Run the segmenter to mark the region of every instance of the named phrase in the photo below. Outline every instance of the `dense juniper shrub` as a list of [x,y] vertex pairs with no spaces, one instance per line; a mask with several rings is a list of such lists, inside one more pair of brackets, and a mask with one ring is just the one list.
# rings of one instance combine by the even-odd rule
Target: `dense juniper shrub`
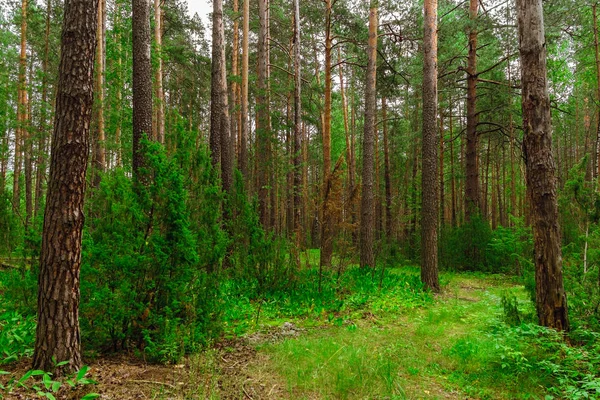
[[[207,271],[206,260],[212,262],[221,256],[199,255],[198,238],[190,229],[189,216],[186,208],[187,192],[184,188],[183,173],[172,159],[168,159],[161,146],[146,142],[146,174],[150,179],[148,185],[135,187],[123,170],[116,170],[103,176],[101,184],[89,203],[90,220],[84,241],[81,287],[82,291],[82,305],[81,309],[83,336],[93,348],[116,350],[132,347],[144,351],[148,357],[163,361],[176,360],[182,355],[203,345],[216,334],[218,307],[216,281]],[[217,239],[205,237],[212,230],[220,237],[219,229],[212,227],[202,231],[204,241]],[[201,251],[206,252],[219,251],[207,246]],[[206,202],[203,207],[212,208]]]

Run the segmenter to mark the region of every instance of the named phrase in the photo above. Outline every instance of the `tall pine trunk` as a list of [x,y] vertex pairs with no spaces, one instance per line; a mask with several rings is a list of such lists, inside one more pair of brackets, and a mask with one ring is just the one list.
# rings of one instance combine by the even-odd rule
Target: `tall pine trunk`
[[62,51],[60,63],[50,168],[42,241],[38,287],[38,319],[35,348],[33,359],[33,369],[52,371],[59,362],[67,361],[66,365],[59,368],[57,374],[78,370],[81,366],[81,352],[79,322],[81,242],[84,219],[83,209],[86,172],[89,148],[89,132],[93,101],[93,74],[96,39],[97,0],[66,0],[62,39]]
[[222,0],[213,0],[212,63],[211,96],[211,126],[210,130],[211,156],[214,167],[220,166],[221,170],[221,178],[224,191],[229,192],[233,184],[232,151],[230,136],[230,124],[228,108],[226,73],[226,65],[224,41],[223,10],[223,5]]
[[271,190],[269,186],[270,180],[270,168],[271,164],[270,155],[271,139],[269,123],[268,69],[268,0],[258,0],[259,23],[258,46],[258,71],[256,105],[257,120],[256,121],[256,145],[257,153],[261,156],[256,158],[257,166],[257,177],[260,221],[263,227],[267,230],[271,230],[271,215],[270,194]]
[[438,135],[437,103],[438,99],[437,86],[437,0],[426,0],[424,6],[424,51],[423,102],[422,177],[422,203],[421,212],[422,216],[421,247],[421,279],[425,287],[435,292],[440,290],[438,275],[438,228],[439,206],[438,155],[439,140]]
[[301,151],[302,121],[301,86],[301,68],[300,47],[301,43],[300,26],[300,11],[299,0],[293,0],[294,14],[294,45],[293,49],[294,67],[294,100],[293,104],[294,112],[293,146],[293,228],[295,232],[296,244],[299,247],[302,234],[301,223],[302,181],[302,155]]
[[147,183],[141,171],[145,164],[144,157],[141,146],[142,136],[149,138],[152,133],[152,116],[153,112],[152,101],[152,77],[151,52],[150,7],[150,0],[132,0],[133,10],[132,24],[133,44],[133,160],[133,178],[143,184]]
[[468,51],[467,84],[467,111],[466,150],[465,156],[466,160],[465,207],[465,214],[467,221],[472,216],[479,213],[481,205],[480,201],[479,174],[478,147],[478,136],[477,132],[478,116],[476,109],[477,97],[477,38],[478,34],[476,26],[479,0],[470,0],[469,12],[471,27],[469,32]]
[[332,32],[332,8],[333,0],[325,0],[325,59],[324,74],[325,72],[324,93],[323,127],[322,131],[323,165],[322,201],[321,244],[320,263],[321,267],[326,266],[330,266],[333,253],[333,223],[331,191],[332,180],[331,173],[331,120],[332,98],[332,78],[331,73],[333,33]]
[[375,268],[374,240],[375,226],[374,214],[375,210],[374,193],[375,167],[374,163],[377,103],[376,92],[376,70],[378,30],[378,0],[371,0],[369,16],[369,34],[367,51],[368,61],[366,73],[364,125],[363,144],[362,196],[361,201],[360,242],[360,266]]
[[156,100],[155,113],[155,126],[152,126],[155,130],[154,140],[158,141],[159,143],[164,144],[165,140],[164,96],[163,81],[163,66],[162,43],[162,23],[163,15],[162,11],[161,0],[154,0],[154,9],[155,17],[154,36],[156,48],[158,54],[157,61],[157,67],[155,73],[155,96]]
[[393,232],[392,207],[392,196],[391,179],[389,147],[387,120],[387,104],[385,95],[382,99],[382,113],[383,135],[384,159],[384,168],[385,202],[385,222],[386,220],[385,230],[386,240],[391,241]]
[[249,4],[250,0],[243,0],[243,11],[242,44],[242,69],[241,73],[242,77],[241,88],[241,127],[239,167],[244,177],[248,178],[248,164],[247,160],[248,156],[247,147],[247,143],[249,134],[248,121],[249,116],[248,107],[248,91],[249,45]]
[[95,91],[95,126],[93,142],[92,162],[93,170],[92,187],[98,187],[100,183],[100,173],[106,169],[105,142],[104,96],[104,78],[105,68],[104,53],[105,14],[105,0],[99,0],[98,8],[96,40],[97,40],[96,50]]
[[27,16],[28,0],[22,0],[21,5],[20,51],[18,83],[17,120],[17,126],[15,131],[13,179],[13,211],[18,214],[20,210],[21,176],[23,149],[24,141],[26,140],[27,118],[27,94],[26,69],[27,65],[26,50],[27,26]]
[[46,172],[46,143],[48,119],[48,73],[49,51],[50,24],[50,20],[52,8],[52,4],[51,0],[47,0],[46,5],[45,34],[44,45],[44,57],[42,63],[42,82],[41,105],[41,113],[38,146],[38,155],[36,165],[35,195],[34,206],[34,219],[38,215],[41,205],[43,182]]
[[530,201],[535,253],[536,305],[540,325],[567,331],[569,330],[566,294],[564,290],[562,276],[560,231],[557,201],[557,189],[556,168],[551,150],[552,130],[547,78],[546,55],[546,45],[544,30],[542,0],[517,0],[518,23],[521,64],[523,126],[524,131],[523,150],[525,161],[527,190]]

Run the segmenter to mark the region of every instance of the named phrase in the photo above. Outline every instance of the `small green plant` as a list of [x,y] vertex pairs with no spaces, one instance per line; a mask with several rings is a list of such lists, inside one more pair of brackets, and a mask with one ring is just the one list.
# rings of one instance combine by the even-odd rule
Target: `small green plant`
[[503,310],[504,321],[508,324],[513,326],[521,324],[522,320],[521,314],[518,305],[518,301],[515,295],[507,292],[502,294],[501,302]]
[[[75,375],[62,380],[52,380],[52,373],[39,370],[30,370],[18,379],[13,378],[4,385],[0,383],[0,399],[4,398],[2,392],[10,393],[19,388],[32,392],[41,398],[46,398],[50,400],[56,400],[59,392],[66,384],[71,388],[83,385],[95,384],[98,382],[86,377],[89,367],[84,365]],[[99,397],[98,393],[88,393],[80,400],[91,400]],[[69,364],[67,360],[56,364],[56,368]],[[0,371],[0,375],[7,375],[11,373],[6,371]],[[30,379],[35,379],[36,377],[40,378],[30,383]]]
[[35,322],[34,317],[26,317],[15,311],[8,311],[0,315],[0,364],[4,364],[16,361],[22,357],[32,356],[35,337]]

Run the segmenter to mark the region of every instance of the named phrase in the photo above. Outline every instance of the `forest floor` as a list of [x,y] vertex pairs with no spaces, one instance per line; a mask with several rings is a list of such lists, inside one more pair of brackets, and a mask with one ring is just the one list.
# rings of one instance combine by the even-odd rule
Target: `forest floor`
[[[500,365],[490,365],[488,352],[496,352],[500,345],[493,335],[494,327],[502,323],[502,297],[509,293],[527,308],[529,303],[524,288],[507,277],[466,274],[442,274],[443,292],[427,305],[407,308],[374,307],[370,305],[317,319],[261,319],[251,331],[243,336],[224,339],[203,353],[188,358],[178,365],[151,365],[132,357],[101,358],[89,363],[89,376],[99,384],[66,393],[61,398],[81,398],[82,394],[92,391],[100,394],[102,399],[419,399],[489,399],[544,398],[544,389],[534,376],[517,376],[504,373]],[[3,369],[17,376],[27,370],[29,364],[26,360]],[[11,398],[26,399],[27,395],[14,392]],[[391,295],[381,301],[392,303],[397,300]]]

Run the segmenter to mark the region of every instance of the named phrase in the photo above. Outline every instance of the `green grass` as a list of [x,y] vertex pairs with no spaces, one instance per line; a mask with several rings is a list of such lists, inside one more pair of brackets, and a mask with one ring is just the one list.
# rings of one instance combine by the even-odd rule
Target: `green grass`
[[[506,340],[502,318],[501,295],[512,292],[526,306],[527,296],[522,288],[501,277],[488,278],[483,276],[446,274],[443,278],[448,283],[444,295],[438,297],[436,302],[424,303],[416,307],[408,300],[406,308],[401,308],[404,292],[391,291],[364,304],[360,311],[348,311],[341,323],[327,323],[320,328],[314,328],[300,338],[262,346],[258,349],[268,355],[270,361],[258,373],[269,373],[281,376],[292,398],[347,399],[377,398],[408,399],[463,398],[467,396],[486,399],[544,398],[543,386],[553,382],[549,377],[529,371],[519,360],[519,349],[509,347],[516,341]],[[409,269],[400,269],[393,272],[399,274],[411,274],[416,271]],[[398,305],[400,311],[394,307],[381,307],[381,303]],[[501,364],[506,357],[511,358],[509,366]]]
[[[229,279],[221,282],[222,320],[225,335],[232,338],[260,333],[266,340],[258,340],[256,356],[243,353],[243,370],[233,375],[222,365],[219,350],[211,349],[189,356],[189,383],[182,398],[218,398],[223,395],[248,396],[242,391],[248,378],[268,388],[282,388],[276,396],[294,399],[439,399],[456,398],[499,399],[600,399],[600,335],[589,330],[572,334],[574,344],[570,345],[556,332],[538,326],[534,323],[535,312],[528,293],[516,278],[478,273],[445,273],[441,275],[444,293],[435,296],[422,290],[418,267],[387,268],[385,276],[351,267],[339,276],[335,271],[325,271],[321,293],[317,287],[318,270],[314,268],[297,271],[291,280],[260,293],[252,281]],[[0,311],[0,360],[10,361],[31,353],[34,329],[34,318],[19,313],[16,308]],[[288,320],[303,329],[299,337],[287,339],[276,335],[280,326]],[[25,310],[27,297],[11,292],[13,302]],[[10,274],[5,274],[5,289],[10,287]],[[155,392],[156,398],[163,398],[167,394]]]

